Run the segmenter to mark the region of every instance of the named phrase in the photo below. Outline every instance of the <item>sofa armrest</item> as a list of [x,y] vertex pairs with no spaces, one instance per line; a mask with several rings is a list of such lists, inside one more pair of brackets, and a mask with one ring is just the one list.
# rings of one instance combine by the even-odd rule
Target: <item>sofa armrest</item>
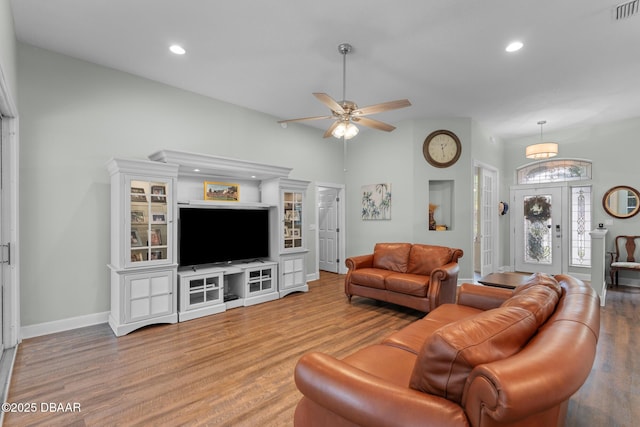
[[509,289],[493,287],[468,283],[463,283],[460,287],[458,293],[458,304],[472,307],[483,310],[487,310],[499,307],[503,302],[512,296],[513,291]]
[[370,426],[424,426],[427,419],[431,425],[446,426],[468,426],[467,418],[460,406],[443,398],[396,385],[363,371],[325,354],[313,352],[302,356],[295,368],[295,383],[304,396],[325,409],[355,424]]
[[350,257],[345,260],[345,265],[349,270],[353,270],[361,268],[371,268],[373,265],[373,254],[369,254],[363,255],[358,256]]
[[459,270],[459,266],[457,262],[451,262],[441,267],[434,269],[430,275],[428,294],[430,309],[431,311],[443,303],[456,303],[457,283],[457,279]]

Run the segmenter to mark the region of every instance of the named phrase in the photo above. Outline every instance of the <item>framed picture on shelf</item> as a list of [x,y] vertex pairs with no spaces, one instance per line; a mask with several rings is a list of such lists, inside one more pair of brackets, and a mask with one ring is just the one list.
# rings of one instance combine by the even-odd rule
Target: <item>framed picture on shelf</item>
[[291,229],[289,227],[285,227],[284,230],[284,237],[287,238],[291,237],[292,236]]
[[139,234],[137,230],[131,230],[131,245],[132,247],[137,246],[143,246],[143,244],[140,238]]
[[132,187],[131,190],[131,201],[134,202],[142,202],[146,204],[147,200],[144,189],[142,188],[136,187]]
[[292,231],[292,236],[296,238],[300,237],[300,231],[302,231],[298,228],[293,228]]
[[131,261],[134,262],[140,262],[144,260],[143,258],[143,254],[140,252],[132,252],[131,255]]
[[204,200],[209,201],[220,201],[239,202],[239,184],[219,182],[210,182],[204,181]]
[[163,212],[152,212],[151,215],[151,223],[154,224],[165,224],[167,223],[166,218],[166,214]]
[[152,229],[151,231],[150,242],[151,246],[158,246],[162,245],[162,242],[161,229],[157,228],[159,229]]
[[140,224],[140,223],[144,223],[145,221],[144,211],[141,211],[137,210],[135,211],[131,211],[131,223]]
[[166,187],[163,185],[152,185],[151,188],[151,202],[157,202],[155,203],[162,202],[162,203],[166,202]]
[[162,251],[152,251],[151,254],[151,260],[155,260],[164,259],[162,255]]

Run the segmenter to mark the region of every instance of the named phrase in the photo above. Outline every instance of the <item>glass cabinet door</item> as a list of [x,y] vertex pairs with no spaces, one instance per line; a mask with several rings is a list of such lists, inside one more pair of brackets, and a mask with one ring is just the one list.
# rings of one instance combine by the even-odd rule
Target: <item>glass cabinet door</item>
[[284,235],[284,249],[288,249],[303,248],[303,231],[302,222],[303,192],[283,191],[283,207],[284,227],[283,231]]
[[131,180],[130,185],[130,228],[131,232],[130,245],[130,261],[132,265],[152,261],[165,261],[169,259],[170,234],[168,224],[170,220],[168,206],[170,206],[168,182]]

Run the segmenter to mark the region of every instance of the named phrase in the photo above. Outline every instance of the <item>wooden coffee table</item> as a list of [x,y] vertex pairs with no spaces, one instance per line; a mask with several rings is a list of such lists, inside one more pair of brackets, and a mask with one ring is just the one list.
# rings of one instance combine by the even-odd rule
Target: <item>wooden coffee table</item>
[[514,289],[519,286],[525,283],[530,276],[529,274],[516,273],[512,272],[506,272],[502,273],[492,273],[482,277],[477,281],[484,285],[497,287],[510,289]]

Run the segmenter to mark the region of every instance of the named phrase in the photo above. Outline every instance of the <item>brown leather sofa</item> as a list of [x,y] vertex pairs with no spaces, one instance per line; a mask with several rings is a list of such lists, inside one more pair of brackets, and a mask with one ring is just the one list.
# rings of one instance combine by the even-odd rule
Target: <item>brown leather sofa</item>
[[402,243],[376,243],[373,254],[350,257],[345,261],[348,271],[345,280],[345,292],[350,302],[353,295],[380,300],[428,312],[443,303],[455,302],[459,267],[457,261],[464,253],[461,249],[433,245]]
[[600,324],[600,307],[598,294],[588,285],[568,275],[549,276],[536,274],[514,291],[472,284],[462,284],[456,304],[443,304],[421,319],[394,333],[379,344],[363,348],[341,360],[316,352],[304,354],[295,368],[295,383],[304,396],[295,409],[294,426],[478,426],[486,427],[507,426],[563,426],[569,399],[582,385],[590,373],[595,356]]

